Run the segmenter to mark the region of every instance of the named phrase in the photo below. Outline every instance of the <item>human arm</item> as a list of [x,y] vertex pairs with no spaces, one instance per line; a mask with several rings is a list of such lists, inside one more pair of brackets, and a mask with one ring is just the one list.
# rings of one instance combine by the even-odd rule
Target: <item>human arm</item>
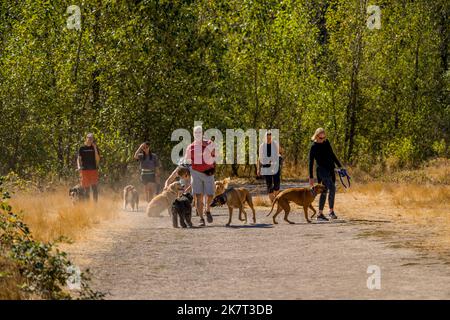
[[330,143],[328,142],[329,147],[333,161],[338,167],[339,168],[343,167],[342,166],[341,163],[335,154]]
[[309,182],[310,186],[313,186],[314,184],[313,174],[313,170],[315,154],[314,150],[313,145],[312,145],[309,152],[309,160],[308,158],[309,163],[308,167],[309,171]]
[[139,160],[139,156],[141,152],[142,151],[145,144],[146,143],[142,143],[136,151],[134,155],[134,159]]
[[168,187],[171,183],[175,181],[177,176],[177,168],[175,168],[175,169],[167,179],[165,182],[164,188]]

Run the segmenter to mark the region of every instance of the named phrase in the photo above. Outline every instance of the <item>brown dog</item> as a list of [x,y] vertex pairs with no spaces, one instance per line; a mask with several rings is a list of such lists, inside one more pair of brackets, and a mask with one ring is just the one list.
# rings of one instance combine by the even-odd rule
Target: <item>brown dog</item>
[[173,182],[162,191],[162,193],[153,198],[147,207],[146,212],[149,217],[158,217],[164,210],[168,210],[169,216],[171,216],[171,212],[170,209],[174,201],[183,190],[185,188],[178,182]]
[[285,212],[284,220],[290,224],[294,224],[294,222],[288,220],[288,216],[290,212],[290,207],[289,203],[293,202],[303,207],[306,221],[310,224],[311,220],[308,217],[307,211],[309,207],[313,212],[312,218],[316,213],[316,211],[312,205],[316,195],[325,191],[326,187],[322,184],[318,184],[311,188],[291,188],[284,190],[277,195],[273,202],[271,210],[267,216],[269,216],[272,212],[276,203],[278,204],[276,213],[273,216],[273,223],[277,225],[276,218],[279,213],[284,210]]
[[[228,222],[225,226],[230,226],[232,218],[233,211],[234,207],[239,209],[239,220],[247,222],[247,214],[244,208],[244,204],[247,203],[250,207],[253,213],[253,223],[256,223],[256,219],[255,210],[252,202],[252,198],[248,190],[244,188],[232,188],[227,189],[221,194],[215,197],[211,203],[211,207],[221,206],[227,204],[229,211],[229,218]],[[245,219],[242,219],[242,213],[244,213]]]
[[123,208],[125,211],[128,204],[132,207],[132,211],[138,211],[139,205],[139,196],[138,192],[134,186],[133,185],[129,185],[124,188],[123,193]]
[[215,181],[215,197],[224,193],[228,186],[230,181],[230,179],[229,177],[222,180]]
[[[222,180],[215,181],[215,197],[223,193],[224,193],[227,188],[230,181],[230,179],[229,177]],[[194,196],[193,207],[196,208],[196,199]],[[200,216],[199,215],[196,209],[196,216]]]

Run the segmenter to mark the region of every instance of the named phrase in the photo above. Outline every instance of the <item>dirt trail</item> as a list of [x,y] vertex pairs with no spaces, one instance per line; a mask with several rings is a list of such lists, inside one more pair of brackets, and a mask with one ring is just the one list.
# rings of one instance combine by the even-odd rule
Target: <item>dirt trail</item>
[[[288,225],[279,217],[280,225],[272,226],[270,217],[265,218],[268,208],[257,208],[257,225],[242,225],[235,216],[233,222],[235,227],[225,228],[227,209],[222,208],[213,210],[214,223],[206,228],[184,229],[172,229],[169,217],[149,218],[142,212],[121,212],[119,218],[102,224],[89,232],[87,238],[67,248],[75,261],[83,268],[88,267],[94,272],[94,288],[111,293],[106,299],[344,299],[450,299],[450,267],[449,263],[410,249],[392,248],[385,242],[360,236],[366,231],[387,222],[358,220],[307,224],[299,210],[295,209],[290,218],[298,224]],[[367,269],[370,264],[381,267],[381,290],[371,290],[367,289]],[[337,205],[350,200],[343,196],[339,196]],[[193,217],[194,223],[198,224],[198,217]]]

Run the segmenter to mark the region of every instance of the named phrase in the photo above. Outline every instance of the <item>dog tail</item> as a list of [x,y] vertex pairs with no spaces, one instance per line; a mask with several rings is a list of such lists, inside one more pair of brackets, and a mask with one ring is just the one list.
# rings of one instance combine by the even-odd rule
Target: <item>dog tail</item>
[[271,211],[265,216],[269,216],[272,212],[276,203],[277,203],[279,199],[278,195],[273,201],[272,204],[272,206]]

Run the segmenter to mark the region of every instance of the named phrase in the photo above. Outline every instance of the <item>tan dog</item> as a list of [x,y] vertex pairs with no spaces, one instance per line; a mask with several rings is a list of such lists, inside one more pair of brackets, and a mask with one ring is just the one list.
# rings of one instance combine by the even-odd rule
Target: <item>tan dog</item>
[[[227,188],[230,181],[230,179],[229,177],[222,180],[215,181],[215,197],[225,192],[226,188]],[[196,199],[194,196],[193,207],[196,208]],[[199,215],[196,209],[196,216],[200,216]]]
[[313,212],[312,218],[316,213],[316,211],[312,205],[316,195],[325,191],[326,187],[322,184],[318,184],[311,188],[290,188],[283,191],[277,195],[273,202],[271,210],[267,216],[269,216],[272,212],[276,203],[278,204],[276,212],[273,217],[273,223],[277,225],[276,218],[279,213],[284,210],[285,212],[284,220],[290,224],[294,224],[294,222],[288,220],[288,216],[290,212],[290,207],[289,202],[293,202],[303,207],[306,221],[310,224],[311,220],[308,217],[307,211],[309,207]]
[[215,197],[224,193],[228,186],[230,181],[230,179],[229,177],[222,180],[215,181]]
[[[221,194],[215,197],[211,203],[211,207],[221,206],[227,204],[229,211],[229,218],[228,222],[225,226],[230,226],[232,220],[233,208],[239,208],[239,220],[247,222],[247,214],[244,208],[245,202],[249,205],[252,211],[253,215],[253,223],[256,223],[256,216],[254,206],[253,208],[252,198],[248,190],[244,188],[228,188]],[[245,219],[242,219],[242,213],[244,213]]]
[[146,212],[149,217],[158,217],[164,210],[168,210],[169,216],[171,215],[170,209],[174,201],[179,195],[183,191],[183,187],[180,182],[174,182],[170,184],[170,185],[163,189],[162,193],[153,198],[147,207]]
[[133,185],[129,185],[124,188],[123,193],[123,209],[126,210],[128,203],[131,207],[133,212],[134,210],[138,211],[139,203],[139,196],[138,192],[134,186]]

